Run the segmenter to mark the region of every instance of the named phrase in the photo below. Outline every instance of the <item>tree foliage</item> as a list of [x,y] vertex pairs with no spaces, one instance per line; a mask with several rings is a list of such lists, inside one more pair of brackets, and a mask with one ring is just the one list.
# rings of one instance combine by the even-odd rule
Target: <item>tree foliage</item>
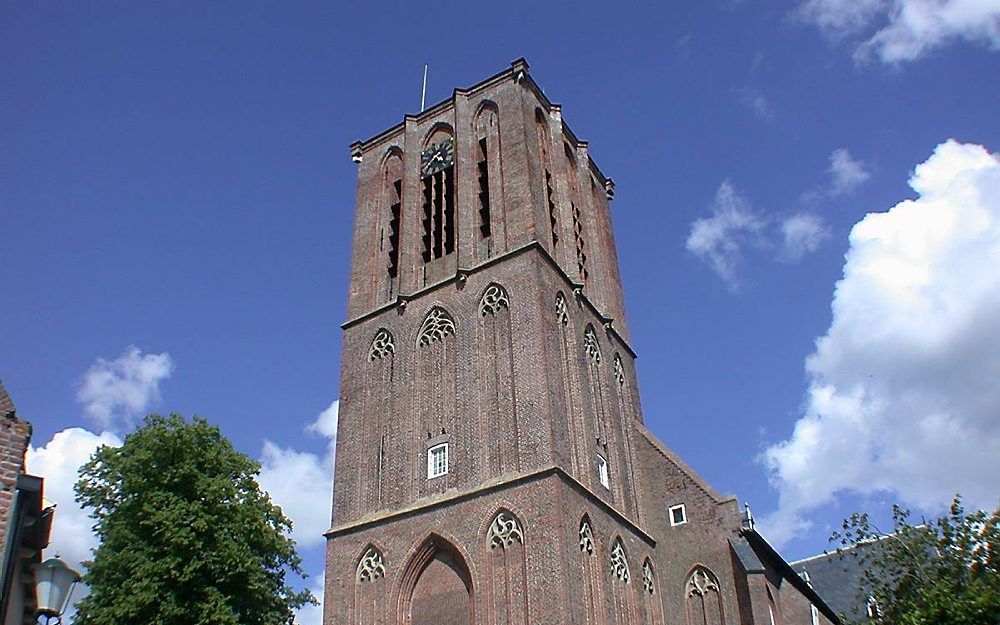
[[892,532],[885,533],[872,523],[867,513],[854,514],[843,522],[842,531],[834,534],[832,539],[840,545],[837,550],[843,558],[855,558],[862,571],[858,589],[860,604],[869,606],[868,614],[847,615],[851,621],[891,625],[1000,625],[1000,508],[991,514],[981,511],[967,513],[957,495],[947,515],[930,522],[912,525],[909,511],[893,505]]
[[304,577],[293,540],[288,536],[292,524],[255,481],[261,467],[253,460],[234,449],[219,429],[196,417],[191,423],[175,413],[167,417],[151,414],[120,448],[101,447],[81,469],[75,499],[90,511],[100,543],[83,579],[91,591],[78,605],[77,625],[119,625],[123,623],[167,625],[273,625],[292,623],[294,609],[315,600],[308,591],[297,592],[286,583],[286,574]]

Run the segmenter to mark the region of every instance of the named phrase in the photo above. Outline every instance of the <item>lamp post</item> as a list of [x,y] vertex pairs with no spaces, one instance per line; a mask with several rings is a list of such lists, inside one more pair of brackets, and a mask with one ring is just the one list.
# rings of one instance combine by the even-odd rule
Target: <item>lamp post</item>
[[39,619],[44,618],[45,625],[59,625],[63,614],[69,602],[73,588],[81,579],[81,575],[70,567],[62,560],[57,557],[33,566],[35,578],[37,603],[37,614]]

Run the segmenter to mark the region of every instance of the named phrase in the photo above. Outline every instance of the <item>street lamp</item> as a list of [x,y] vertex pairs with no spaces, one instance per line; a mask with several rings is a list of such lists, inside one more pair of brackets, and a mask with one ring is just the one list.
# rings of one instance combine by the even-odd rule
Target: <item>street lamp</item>
[[33,565],[36,586],[37,612],[39,618],[44,618],[46,625],[59,625],[63,614],[69,602],[72,591],[75,586],[81,579],[81,575],[59,558],[50,558],[44,562]]

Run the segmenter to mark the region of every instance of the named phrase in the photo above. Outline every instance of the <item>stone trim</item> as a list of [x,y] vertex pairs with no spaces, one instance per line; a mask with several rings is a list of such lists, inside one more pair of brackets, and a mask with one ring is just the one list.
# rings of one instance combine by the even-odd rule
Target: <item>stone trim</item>
[[442,507],[483,495],[551,477],[556,477],[590,500],[593,505],[611,516],[651,548],[655,548],[657,542],[651,535],[622,513],[602,499],[595,493],[557,466],[552,466],[481,486],[467,491],[446,493],[431,500],[424,500],[398,510],[378,513],[372,516],[333,527],[323,534],[329,539],[343,536]]
[[341,324],[341,329],[345,330],[377,316],[385,311],[404,306],[409,300],[413,300],[453,283],[457,280],[480,272],[501,262],[532,250],[538,251],[541,255],[563,280],[571,292],[575,293],[575,299],[583,304],[600,322],[608,334],[634,359],[637,355],[630,345],[613,326],[613,318],[606,315],[599,310],[582,291],[583,285],[572,280],[562,269],[540,242],[535,240],[500,255],[490,258],[479,264],[469,268],[458,268],[455,276],[446,278],[407,295],[397,295],[396,299]]

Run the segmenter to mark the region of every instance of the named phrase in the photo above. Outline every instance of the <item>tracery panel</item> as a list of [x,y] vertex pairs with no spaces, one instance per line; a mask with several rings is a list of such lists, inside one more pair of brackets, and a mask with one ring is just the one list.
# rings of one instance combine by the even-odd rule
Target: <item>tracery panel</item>
[[479,305],[478,352],[480,407],[478,446],[480,446],[479,461],[489,476],[493,477],[519,469],[521,457],[519,425],[516,401],[517,395],[510,296],[502,285],[492,282],[482,294]]
[[720,625],[724,623],[721,594],[717,577],[706,567],[698,565],[691,572],[685,585],[685,608],[688,625]]
[[[440,306],[434,306],[427,313],[422,323],[417,337],[415,350],[416,374],[414,382],[412,409],[417,418],[417,424],[412,434],[412,447],[408,457],[415,460],[427,454],[425,441],[431,438],[444,435],[455,437],[453,446],[449,448],[449,461],[453,462],[469,453],[462,445],[457,428],[465,423],[456,421],[458,400],[458,344],[456,323],[450,313]],[[456,482],[456,472],[451,470],[443,477],[432,480],[427,479],[426,462],[414,461],[407,464],[411,466],[415,495],[441,491]]]
[[485,598],[488,607],[487,612],[490,625],[529,625],[529,615],[526,549],[526,532],[518,517],[508,510],[501,509],[495,513],[486,529],[483,541],[483,548],[486,552],[488,586]]

